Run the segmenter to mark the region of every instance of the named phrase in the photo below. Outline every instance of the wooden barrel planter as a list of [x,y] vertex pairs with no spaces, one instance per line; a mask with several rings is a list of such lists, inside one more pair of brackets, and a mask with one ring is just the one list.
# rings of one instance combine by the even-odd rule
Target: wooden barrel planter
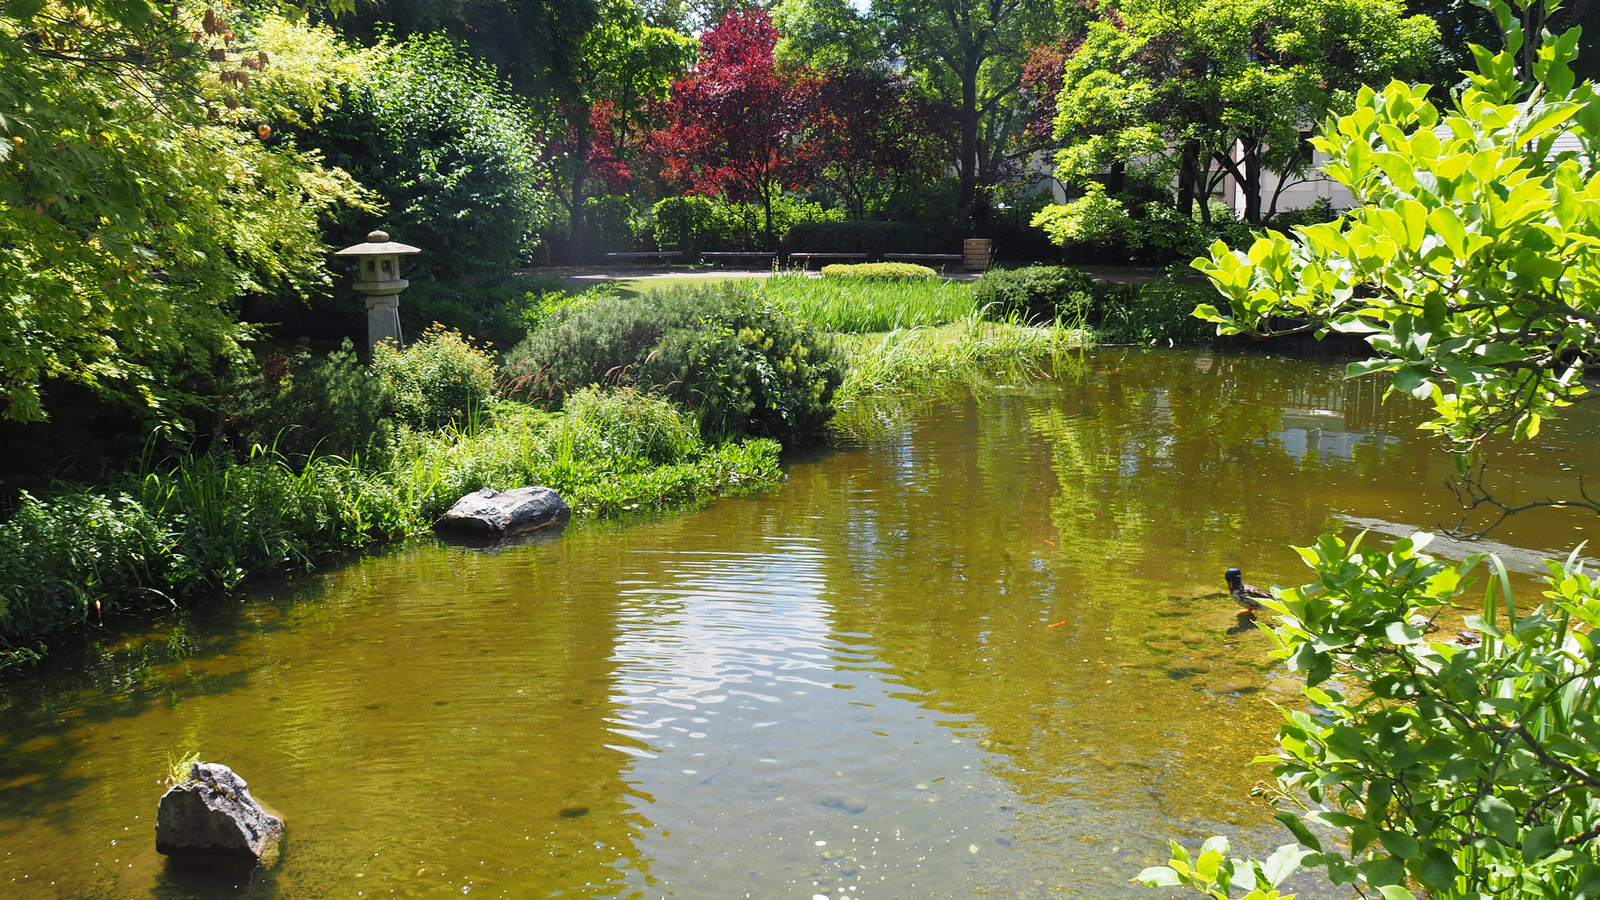
[[972,238],[963,240],[963,265],[966,271],[977,272],[986,271],[989,266],[991,256],[992,244],[991,239],[981,238]]

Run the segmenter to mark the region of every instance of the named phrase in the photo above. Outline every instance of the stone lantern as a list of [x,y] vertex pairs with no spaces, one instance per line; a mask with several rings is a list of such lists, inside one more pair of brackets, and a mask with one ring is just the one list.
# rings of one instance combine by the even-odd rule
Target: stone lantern
[[352,289],[364,295],[369,317],[369,350],[374,353],[378,343],[391,339],[397,348],[402,344],[402,336],[398,313],[398,296],[410,283],[399,276],[399,256],[420,253],[420,248],[390,241],[387,233],[381,230],[368,233],[368,243],[355,245],[336,252],[335,256],[353,258],[357,262],[358,274]]

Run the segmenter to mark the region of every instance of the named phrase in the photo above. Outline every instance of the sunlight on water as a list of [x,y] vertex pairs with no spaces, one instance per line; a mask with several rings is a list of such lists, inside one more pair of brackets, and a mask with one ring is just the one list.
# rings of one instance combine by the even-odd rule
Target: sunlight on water
[[[1141,867],[1162,862],[1166,841],[1229,833],[1243,849],[1265,850],[1286,840],[1250,788],[1269,773],[1250,759],[1273,748],[1277,702],[1295,702],[1295,683],[1270,661],[1266,638],[1237,619],[1220,573],[1237,564],[1256,585],[1297,583],[1307,572],[1289,546],[1356,522],[1383,540],[1459,516],[1441,483],[1450,466],[1415,430],[1416,416],[1330,366],[1261,358],[1110,351],[1088,357],[1071,378],[1009,385],[903,408],[867,407],[871,436],[796,462],[781,489],[686,515],[610,526],[575,525],[559,540],[483,554],[423,542],[290,583],[261,587],[206,612],[82,650],[62,649],[42,671],[10,679],[0,691],[0,892],[8,898],[344,898],[401,897],[1104,898],[1158,896],[1129,883]],[[289,823],[284,862],[241,886],[168,870],[153,848],[153,816],[167,759],[191,750],[234,767]],[[1597,467],[1592,421],[1578,418],[1503,456],[1501,486],[1548,493]],[[1582,540],[1589,519],[1559,511],[1511,522],[1493,537],[1520,569]]]

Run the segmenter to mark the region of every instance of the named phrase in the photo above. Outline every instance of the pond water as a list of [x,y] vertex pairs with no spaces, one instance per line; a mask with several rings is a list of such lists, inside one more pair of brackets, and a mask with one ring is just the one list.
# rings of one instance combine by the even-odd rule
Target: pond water
[[[1102,350],[1063,374],[878,412],[870,436],[794,463],[780,489],[672,518],[571,528],[557,540],[484,554],[424,542],[239,596],[236,601],[88,652],[68,652],[0,689],[0,895],[10,898],[714,897],[719,898],[1155,897],[1129,878],[1164,859],[1165,841],[1228,833],[1245,849],[1265,850],[1286,840],[1249,789],[1269,773],[1249,760],[1272,749],[1277,717],[1269,701],[1294,702],[1294,682],[1269,663],[1265,636],[1238,625],[1221,573],[1239,565],[1254,584],[1297,584],[1307,573],[1289,546],[1355,523],[1394,533],[1455,521],[1446,461],[1415,428],[1416,412],[1328,365],[1255,357]],[[169,759],[192,750],[233,767],[289,824],[282,864],[240,886],[169,872],[153,848],[153,815]],[[1576,418],[1502,464],[1507,487],[1542,495],[1599,466],[1589,421]],[[1523,568],[1514,548],[1565,552],[1594,518],[1559,511],[1524,515],[1493,535]]]

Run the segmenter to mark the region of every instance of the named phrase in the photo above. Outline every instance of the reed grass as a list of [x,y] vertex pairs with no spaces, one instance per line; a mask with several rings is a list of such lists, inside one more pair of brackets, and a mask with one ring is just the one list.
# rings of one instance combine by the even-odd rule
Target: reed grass
[[1062,368],[1091,341],[1088,330],[1061,325],[1027,326],[1014,319],[999,322],[989,321],[974,314],[957,323],[943,326],[900,329],[883,334],[838,335],[835,340],[847,363],[846,377],[836,397],[836,406],[843,412],[865,397],[878,394],[911,392],[942,383],[969,383],[985,379],[996,370],[1038,369],[1048,362]]
[[504,403],[486,426],[480,416],[438,432],[402,431],[382,461],[314,454],[303,463],[259,446],[243,461],[211,453],[138,467],[101,488],[62,485],[48,496],[22,495],[14,515],[0,527],[0,668],[39,658],[50,635],[77,624],[100,625],[121,614],[177,609],[233,588],[250,575],[285,568],[308,568],[322,557],[423,533],[460,495],[483,488],[506,489],[535,483],[553,487],[578,512],[592,518],[691,504],[706,498],[770,486],[778,481],[778,444],[768,440],[706,446],[690,423],[667,402],[637,395],[609,397],[580,393],[570,411],[556,418]]
[[769,298],[792,314],[823,330],[839,333],[879,333],[922,326],[935,326],[953,323],[971,317],[975,308],[970,284],[934,279],[896,281],[852,278],[813,278],[798,274],[780,274],[767,280],[764,288]]

